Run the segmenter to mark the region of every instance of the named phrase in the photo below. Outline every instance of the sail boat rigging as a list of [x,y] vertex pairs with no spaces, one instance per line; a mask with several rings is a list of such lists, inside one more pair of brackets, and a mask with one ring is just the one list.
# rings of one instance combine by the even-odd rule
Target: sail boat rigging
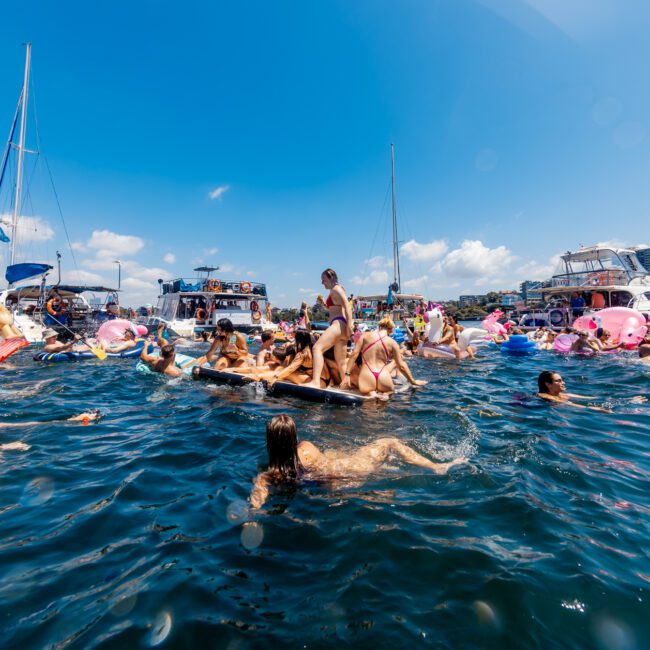
[[397,225],[396,199],[395,190],[394,150],[394,144],[391,142],[391,183],[392,209],[393,259],[394,277],[393,284],[389,287],[393,293],[399,292],[401,285],[399,251],[399,245]]
[[[56,285],[46,285],[46,278],[52,266],[46,263],[16,262],[16,245],[21,216],[24,175],[25,153],[35,153],[25,148],[31,59],[31,43],[27,43],[23,81],[23,85],[0,167],[0,183],[4,178],[11,150],[17,151],[17,161],[11,218],[2,222],[10,227],[10,239],[0,232],[0,242],[10,244],[9,262],[5,272],[8,288],[0,293],[0,305],[9,309],[13,315],[14,324],[29,342],[41,341],[43,328],[52,327],[67,335],[70,331],[87,332],[95,329],[101,320],[113,317],[119,309],[116,290],[101,286],[69,285],[61,283],[60,271]],[[90,304],[82,293],[105,294],[104,301]],[[40,276],[38,284],[16,286],[18,282]],[[18,143],[14,143],[14,137],[20,114]],[[58,205],[58,200],[50,172],[50,178]]]

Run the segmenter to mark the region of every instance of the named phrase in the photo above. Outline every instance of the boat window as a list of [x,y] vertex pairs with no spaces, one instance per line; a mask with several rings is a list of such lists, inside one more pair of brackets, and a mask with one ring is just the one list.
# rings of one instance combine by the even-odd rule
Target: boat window
[[612,291],[610,295],[611,303],[611,307],[616,307],[620,306],[626,308],[632,297],[631,293],[624,291]]

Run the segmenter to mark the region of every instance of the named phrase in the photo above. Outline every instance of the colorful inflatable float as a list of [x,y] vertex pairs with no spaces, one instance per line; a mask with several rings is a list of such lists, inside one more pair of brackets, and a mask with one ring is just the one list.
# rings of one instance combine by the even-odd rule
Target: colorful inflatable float
[[[98,357],[89,350],[80,352],[68,351],[53,353],[41,352],[33,356],[34,361],[49,363],[53,363],[71,361],[82,361],[96,359]],[[142,339],[136,342],[136,347],[117,353],[106,352],[106,358],[135,358],[139,357],[146,342]]]
[[[425,336],[426,340],[418,346],[418,355],[425,358],[433,358],[456,359],[453,349],[447,345],[439,345],[431,346],[431,344],[437,344],[442,337],[444,313],[441,307],[436,305],[424,314],[425,328]],[[458,336],[458,344],[461,351],[461,359],[468,358],[467,348],[475,342],[485,339],[486,335],[486,330],[479,328],[464,328]]]
[[628,349],[634,348],[641,342],[648,331],[648,327],[644,315],[636,310],[624,307],[611,307],[577,318],[572,326],[579,331],[586,331],[593,336],[599,327],[609,331],[612,342],[616,344],[623,342]]

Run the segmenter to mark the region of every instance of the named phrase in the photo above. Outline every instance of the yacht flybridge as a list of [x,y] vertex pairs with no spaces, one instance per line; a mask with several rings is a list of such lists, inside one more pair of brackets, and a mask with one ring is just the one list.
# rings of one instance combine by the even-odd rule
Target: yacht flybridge
[[225,280],[214,276],[219,267],[202,266],[193,270],[199,276],[191,279],[182,278],[166,281],[159,280],[160,293],[154,314],[142,322],[149,325],[155,325],[156,321],[164,321],[168,327],[181,336],[192,336],[196,333],[215,330],[218,320],[225,318],[230,319],[235,329],[247,333],[260,332],[264,329],[274,328],[270,318],[266,285],[248,280]]
[[560,327],[570,324],[572,320],[570,305],[571,298],[577,294],[584,299],[587,311],[595,311],[609,307],[628,307],[650,315],[650,274],[641,263],[633,249],[598,246],[584,247],[574,252],[569,251],[560,257],[560,263],[551,279],[540,290],[547,308],[536,311],[530,311],[522,316],[520,324],[524,326],[546,325]]

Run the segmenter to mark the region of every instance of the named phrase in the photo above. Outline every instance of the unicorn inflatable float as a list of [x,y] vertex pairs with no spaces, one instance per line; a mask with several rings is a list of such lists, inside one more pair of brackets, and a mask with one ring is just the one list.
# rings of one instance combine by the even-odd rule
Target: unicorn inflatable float
[[458,336],[458,346],[460,350],[460,356],[450,345],[432,345],[438,343],[442,336],[444,321],[443,323],[444,311],[441,305],[429,303],[428,311],[424,313],[425,329],[425,340],[418,348],[418,355],[427,358],[444,358],[451,359],[455,358],[462,359],[472,355],[467,352],[473,342],[486,337],[486,330],[479,328],[465,328]]

